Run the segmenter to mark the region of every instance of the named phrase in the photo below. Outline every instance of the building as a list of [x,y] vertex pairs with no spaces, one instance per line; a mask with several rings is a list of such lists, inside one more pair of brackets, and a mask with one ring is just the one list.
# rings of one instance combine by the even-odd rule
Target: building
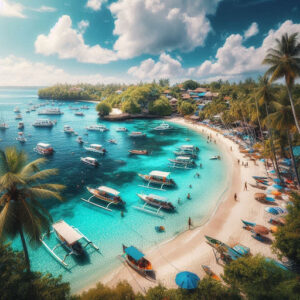
[[174,112],[177,111],[178,103],[178,99],[174,98],[173,98],[169,100],[169,103],[172,108],[173,113]]

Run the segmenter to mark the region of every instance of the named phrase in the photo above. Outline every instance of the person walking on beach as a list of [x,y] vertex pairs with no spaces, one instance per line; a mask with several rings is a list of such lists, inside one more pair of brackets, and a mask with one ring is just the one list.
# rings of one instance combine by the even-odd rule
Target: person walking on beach
[[234,200],[237,201],[237,194],[235,192],[234,196]]
[[247,191],[247,182],[245,180],[244,189],[245,190]]
[[238,161],[238,166],[240,164],[240,160],[238,158],[237,163]]
[[189,217],[188,222],[189,231],[191,229],[192,223],[191,217]]

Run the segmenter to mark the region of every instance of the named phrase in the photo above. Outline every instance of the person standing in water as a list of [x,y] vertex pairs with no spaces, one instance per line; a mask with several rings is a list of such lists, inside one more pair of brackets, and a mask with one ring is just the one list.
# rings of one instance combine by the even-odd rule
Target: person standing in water
[[192,223],[191,217],[189,217],[188,221],[189,231],[191,229]]

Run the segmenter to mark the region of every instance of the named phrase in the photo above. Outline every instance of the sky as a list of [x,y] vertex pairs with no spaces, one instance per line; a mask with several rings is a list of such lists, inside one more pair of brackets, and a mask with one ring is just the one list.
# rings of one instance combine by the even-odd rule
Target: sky
[[210,82],[216,80],[240,81],[248,77],[256,78],[267,69],[261,63],[268,49],[274,46],[274,41],[284,33],[299,32],[300,41],[300,0],[18,0],[0,0],[0,86],[42,86],[60,83],[125,83],[148,82],[162,78],[169,78],[172,84],[188,79],[192,79],[202,82]]

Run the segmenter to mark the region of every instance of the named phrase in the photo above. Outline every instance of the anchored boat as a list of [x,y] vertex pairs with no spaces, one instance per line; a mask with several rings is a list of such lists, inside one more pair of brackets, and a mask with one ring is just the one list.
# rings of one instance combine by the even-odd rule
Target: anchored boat
[[89,131],[97,131],[104,132],[110,130],[104,125],[91,125],[85,128]]
[[105,148],[104,149],[102,145],[98,144],[91,144],[88,146],[83,148],[88,151],[97,153],[101,154],[105,154],[106,153],[106,149]]
[[[120,192],[116,190],[106,186],[100,186],[96,189],[88,187],[87,186],[87,190],[93,195],[91,197],[87,199],[82,198],[80,199],[88,203],[96,206],[109,211],[113,211],[109,208],[112,205],[124,206],[126,203],[122,200],[120,196],[119,197]],[[101,205],[91,201],[94,197],[108,203],[106,206]]]
[[[149,183],[145,186],[141,185],[143,187],[162,190],[164,186],[167,186],[171,187],[176,185],[176,184],[173,179],[170,178],[170,172],[154,171],[153,171],[148,174],[150,175],[138,174],[138,176],[139,176],[143,179]],[[160,185],[160,188],[154,188],[149,185],[151,184]]]
[[172,164],[171,163],[171,167],[175,168],[190,169],[196,166],[196,164],[192,158],[188,156],[179,156],[174,159],[169,159],[169,160]]
[[135,138],[141,138],[146,137],[146,133],[140,132],[131,132],[129,135],[130,137]]
[[48,119],[39,119],[37,120],[33,123],[34,128],[35,127],[49,127],[47,128],[53,127],[54,124],[55,123]]
[[97,160],[97,159],[90,157],[81,157],[80,160],[84,163],[88,165],[90,165],[94,167],[98,166],[99,164]]
[[18,138],[17,136],[16,140],[22,143],[25,143],[27,140],[24,135],[23,132],[19,132],[18,134]]
[[45,155],[49,155],[53,154],[54,150],[50,144],[42,143],[38,143],[36,147],[35,146],[34,151],[40,154]]
[[64,132],[67,133],[71,133],[69,134],[74,133],[74,129],[68,125],[64,125]]
[[129,150],[129,153],[135,155],[147,155],[148,153],[148,151],[146,150]]
[[154,130],[159,131],[164,131],[172,129],[173,127],[168,124],[164,122],[162,123],[158,126],[154,128]]
[[127,132],[128,131],[127,128],[123,127],[120,127],[115,130],[118,132]]
[[42,110],[38,111],[38,115],[61,115],[64,113],[58,108],[49,108]]

